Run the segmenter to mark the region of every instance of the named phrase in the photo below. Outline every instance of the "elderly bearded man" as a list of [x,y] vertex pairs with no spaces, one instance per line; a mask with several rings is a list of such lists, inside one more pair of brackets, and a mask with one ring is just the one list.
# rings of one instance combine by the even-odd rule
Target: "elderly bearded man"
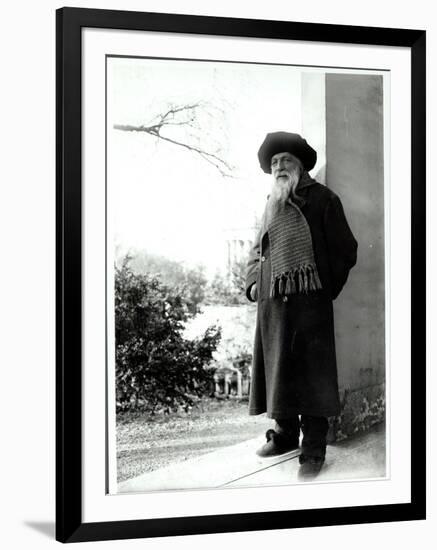
[[316,182],[308,173],[315,166],[317,154],[299,134],[276,132],[267,135],[258,152],[258,156],[262,170],[273,175],[272,188],[267,201],[260,228],[249,258],[246,282],[246,295],[250,301],[257,301],[257,316],[249,407],[249,414],[256,415],[266,412],[268,417],[275,420],[275,428],[266,432],[267,441],[256,453],[262,457],[274,457],[295,451],[299,448],[300,429],[303,433],[299,476],[304,479],[316,476],[324,463],[328,428],[328,417],[338,415],[340,411],[335,350],[333,308],[332,301],[339,295],[357,258],[357,243],[348,225],[339,197],[327,187]]

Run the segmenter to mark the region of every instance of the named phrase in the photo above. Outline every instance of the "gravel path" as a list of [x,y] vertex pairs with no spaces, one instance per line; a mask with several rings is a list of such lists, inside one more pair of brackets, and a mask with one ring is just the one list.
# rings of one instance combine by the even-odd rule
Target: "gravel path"
[[247,401],[205,399],[198,409],[194,409],[188,414],[182,413],[166,416],[158,416],[152,419],[148,416],[118,415],[117,420],[117,477],[119,482],[173,463],[189,459],[225,446],[229,446],[263,434],[274,423],[264,415],[249,416],[247,410]]

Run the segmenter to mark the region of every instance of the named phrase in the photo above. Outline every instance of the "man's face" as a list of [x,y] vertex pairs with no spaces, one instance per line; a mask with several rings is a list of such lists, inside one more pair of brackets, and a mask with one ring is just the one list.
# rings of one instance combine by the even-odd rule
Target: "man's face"
[[272,174],[274,178],[278,183],[290,181],[296,173],[300,175],[301,169],[302,171],[302,166],[299,160],[295,156],[288,152],[282,152],[276,154],[272,156],[271,161],[271,166]]

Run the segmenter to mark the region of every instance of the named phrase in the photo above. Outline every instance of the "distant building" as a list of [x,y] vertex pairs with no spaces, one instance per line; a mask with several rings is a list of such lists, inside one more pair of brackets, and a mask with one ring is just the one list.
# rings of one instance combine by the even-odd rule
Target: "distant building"
[[247,260],[251,248],[253,244],[254,237],[259,225],[257,218],[255,218],[254,225],[247,227],[233,228],[225,229],[224,234],[226,261],[226,273],[228,277],[231,277],[234,268]]

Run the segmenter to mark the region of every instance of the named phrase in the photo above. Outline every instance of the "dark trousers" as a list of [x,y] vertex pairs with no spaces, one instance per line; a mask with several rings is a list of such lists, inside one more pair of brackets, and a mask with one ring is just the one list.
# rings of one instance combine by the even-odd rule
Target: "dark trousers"
[[302,415],[300,421],[298,415],[285,419],[276,419],[276,432],[289,434],[293,438],[298,438],[301,429],[303,436],[301,447],[303,455],[307,456],[320,457],[324,458],[326,453],[326,442],[329,425],[326,417]]

